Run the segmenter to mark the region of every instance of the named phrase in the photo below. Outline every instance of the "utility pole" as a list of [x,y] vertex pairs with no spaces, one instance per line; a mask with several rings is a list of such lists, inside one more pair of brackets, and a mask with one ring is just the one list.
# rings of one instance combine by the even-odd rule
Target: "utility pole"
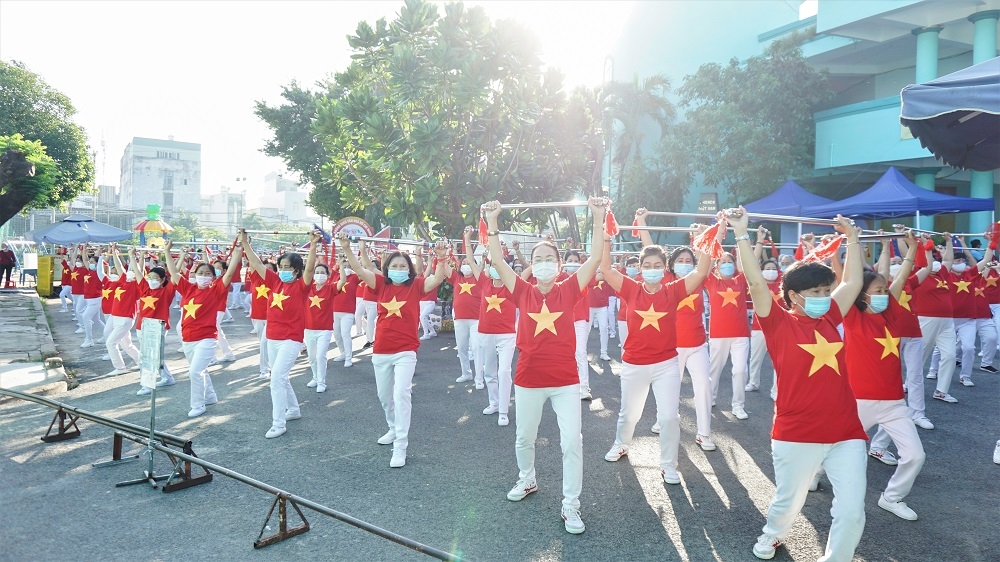
[[[92,218],[96,221],[97,202],[99,194],[98,181],[97,175],[95,171],[94,188],[92,195]],[[94,151],[92,154],[94,164],[96,170],[97,151]]]

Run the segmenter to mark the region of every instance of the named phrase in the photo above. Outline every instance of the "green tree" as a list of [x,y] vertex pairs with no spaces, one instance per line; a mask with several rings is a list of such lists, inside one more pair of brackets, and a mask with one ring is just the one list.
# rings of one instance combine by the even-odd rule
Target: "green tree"
[[71,121],[76,112],[68,97],[50,86],[21,63],[0,61],[0,136],[11,136],[19,134],[27,141],[39,141],[56,166],[50,171],[55,180],[26,200],[13,196],[21,194],[4,191],[0,198],[0,225],[24,208],[56,206],[70,201],[82,192],[94,187],[94,164],[89,153],[84,130]]
[[687,77],[679,91],[682,106],[687,108],[682,132],[690,143],[686,148],[693,156],[693,170],[703,174],[705,185],[722,186],[740,203],[770,192],[789,178],[808,172],[813,168],[815,129],[812,113],[832,96],[825,71],[816,71],[805,59],[794,41],[779,41],[771,44],[764,54],[752,57],[743,62],[733,59],[725,66],[714,63],[702,65],[695,74]]
[[11,136],[0,136],[0,155],[4,155],[0,163],[0,224],[4,223],[25,207],[32,204],[52,190],[57,178],[57,164],[46,152],[45,148],[40,141],[28,141],[18,134]]
[[[680,209],[692,183],[690,154],[685,148],[686,138],[672,134],[655,145],[654,153],[651,157],[642,159],[633,159],[628,162],[623,176],[622,195],[613,201],[613,210],[618,218],[623,233],[630,234],[628,226],[632,221],[635,210],[641,207],[648,207],[652,210],[669,210]],[[652,216],[647,218],[647,226],[686,226],[691,221],[678,221],[671,217]],[[651,232],[653,239],[658,243],[666,240],[667,236],[662,232]],[[677,240],[683,238],[675,236],[671,238]]]
[[631,161],[639,162],[643,159],[641,151],[647,132],[654,128],[659,132],[659,140],[663,140],[676,116],[676,109],[668,97],[671,87],[669,78],[661,74],[655,74],[641,80],[636,75],[631,82],[612,82],[605,85],[602,97],[603,111],[602,121],[611,133],[612,163],[618,170],[618,191],[615,197],[622,198],[626,168]]

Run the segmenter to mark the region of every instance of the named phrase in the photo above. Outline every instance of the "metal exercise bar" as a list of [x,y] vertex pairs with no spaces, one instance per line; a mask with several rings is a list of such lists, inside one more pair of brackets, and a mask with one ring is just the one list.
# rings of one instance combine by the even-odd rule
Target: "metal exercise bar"
[[279,231],[257,230],[244,230],[248,234],[254,234],[277,235],[302,235],[307,236],[311,235],[312,230],[298,231]]
[[585,206],[589,205],[587,201],[565,201],[563,202],[546,202],[532,203],[510,204],[501,203],[501,210],[507,210],[532,209],[553,208],[576,207]]
[[[195,457],[173,451],[163,451],[164,447],[155,441],[151,447],[171,454],[180,461],[198,465],[209,471],[229,477],[276,496],[254,547],[261,548],[309,530],[309,525],[303,516],[303,525],[289,529],[284,518],[287,503],[291,503],[293,508],[302,516],[299,505],[328,516],[437,559],[458,562],[462,561],[458,555],[446,552],[376,526],[346,514],[285,491],[217,464]],[[262,536],[275,506],[279,507],[279,532],[269,537]]]
[[368,237],[361,236],[348,236],[347,239],[353,242],[363,241],[377,243],[388,243],[398,245],[408,245],[426,247],[432,247],[435,243],[426,241],[383,238]]

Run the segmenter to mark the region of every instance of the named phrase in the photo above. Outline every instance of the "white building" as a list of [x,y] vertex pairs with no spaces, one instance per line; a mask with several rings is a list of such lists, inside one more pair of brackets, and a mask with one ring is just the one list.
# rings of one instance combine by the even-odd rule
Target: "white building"
[[231,235],[235,235],[237,230],[241,226],[246,208],[246,191],[236,192],[223,185],[220,193],[213,194],[201,200],[200,222],[203,226],[220,229]]
[[178,210],[183,209],[195,214],[201,212],[201,155],[200,144],[175,141],[171,138],[164,140],[135,137],[126,148],[121,161],[120,207],[126,209],[145,210],[147,205],[160,204],[162,218],[168,222],[175,217]]
[[319,221],[319,217],[307,203],[309,188],[292,180],[284,178],[282,174],[271,172],[264,177],[264,188],[259,207],[249,210],[248,213],[254,213],[269,221],[292,225],[309,226]]

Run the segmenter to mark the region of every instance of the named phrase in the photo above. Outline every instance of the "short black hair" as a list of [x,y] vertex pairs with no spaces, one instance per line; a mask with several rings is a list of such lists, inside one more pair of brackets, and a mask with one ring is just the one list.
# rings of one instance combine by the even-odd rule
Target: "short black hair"
[[864,296],[867,292],[872,282],[880,278],[884,279],[884,277],[872,268],[866,266],[863,271],[863,281],[862,288],[857,297],[854,304],[858,309],[859,311],[864,312],[868,307],[868,303],[865,301]]
[[157,266],[149,269],[148,273],[153,273],[157,275],[161,281],[167,277],[166,271],[161,267]]
[[673,250],[670,254],[668,262],[667,267],[672,272],[674,263],[683,253],[689,253],[695,266],[697,265],[697,257],[693,250],[689,247],[685,246],[679,246]]
[[408,253],[399,250],[395,250],[385,256],[381,269],[383,276],[388,278],[388,269],[391,262],[397,257],[401,256],[405,261],[408,267],[409,273],[409,278],[402,285],[410,285],[415,278],[416,274],[415,267]]
[[980,239],[973,239],[970,244],[970,247],[975,248],[980,248],[982,244]]
[[288,260],[288,265],[294,270],[296,278],[301,278],[304,268],[304,263],[301,256],[297,253],[291,252],[286,252],[279,257],[277,264],[279,266],[282,260]]
[[800,292],[822,286],[830,285],[835,282],[836,276],[832,268],[822,263],[809,261],[799,261],[790,266],[786,271],[783,278],[781,287],[782,295],[787,307],[791,309],[792,305],[789,295],[789,291]]

